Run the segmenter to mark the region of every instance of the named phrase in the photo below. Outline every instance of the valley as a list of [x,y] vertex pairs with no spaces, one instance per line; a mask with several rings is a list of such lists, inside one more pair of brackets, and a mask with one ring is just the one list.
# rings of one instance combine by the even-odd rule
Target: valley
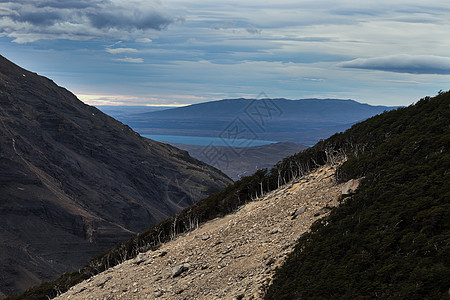
[[[51,283],[42,283],[11,299],[46,299],[58,296],[74,299],[83,299],[101,295],[108,299],[136,299],[145,298],[180,299],[195,297],[206,299],[240,298],[245,299],[341,298],[345,295],[390,298],[441,298],[448,293],[450,273],[449,252],[448,156],[450,92],[439,92],[437,96],[423,98],[413,105],[384,112],[291,155],[258,170],[233,182],[222,171],[192,157],[187,152],[170,145],[143,138],[128,126],[79,101],[74,95],[45,78],[21,68],[1,58],[0,88],[1,117],[0,226],[2,287],[0,296],[16,293],[44,280],[52,280],[64,271],[77,270],[65,273]],[[243,159],[228,172],[263,166],[272,156],[297,145],[286,143],[274,143],[255,147],[237,147],[233,144],[221,150],[239,152]],[[234,133],[242,119],[236,119],[219,136],[239,140]],[[359,188],[341,197],[342,184],[357,177]],[[200,157],[206,151],[194,145],[179,145]],[[262,119],[267,127],[272,118]],[[246,134],[257,134],[249,129]]]
[[277,162],[286,157],[294,154],[337,132],[342,132],[349,128],[352,124],[396,107],[376,106],[362,104],[352,100],[332,99],[302,99],[298,100],[278,99],[241,99],[218,100],[176,108],[111,106],[99,107],[138,132],[145,137],[173,145],[178,148],[188,151],[190,155],[221,170],[234,180],[253,174],[256,170],[265,168],[270,169]]
[[[195,297],[206,299],[251,299],[340,298],[375,297],[401,299],[448,299],[450,271],[449,252],[450,224],[448,167],[449,155],[447,147],[449,139],[450,92],[440,92],[437,96],[420,99],[416,104],[381,114],[358,124],[343,133],[336,134],[312,147],[279,161],[270,171],[260,170],[235,182],[222,191],[200,200],[177,214],[90,261],[88,265],[78,272],[64,275],[50,285],[42,285],[14,299],[25,299],[34,295],[80,299],[100,294],[109,299],[131,298],[172,299]],[[68,290],[69,294],[59,295]]]
[[286,142],[281,142],[264,145],[249,147],[235,147],[208,145],[204,146],[190,145],[174,143],[172,145],[180,149],[187,151],[193,157],[211,165],[221,170],[233,180],[237,180],[244,176],[249,176],[259,169],[266,169],[270,170],[276,163],[284,158],[304,150],[307,146]]
[[445,1],[282,1],[38,0],[0,1],[0,300],[321,300],[325,299],[388,300],[450,300],[450,37],[450,5]]

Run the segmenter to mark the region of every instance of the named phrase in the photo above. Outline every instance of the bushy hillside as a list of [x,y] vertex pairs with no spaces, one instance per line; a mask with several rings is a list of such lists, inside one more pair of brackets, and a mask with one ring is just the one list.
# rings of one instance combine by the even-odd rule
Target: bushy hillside
[[313,226],[311,233],[303,235],[284,266],[278,270],[275,281],[268,291],[265,299],[449,299],[450,274],[450,93],[446,92],[432,98],[426,98],[411,106],[379,115],[354,126],[343,134],[336,135],[326,141],[335,144],[352,144],[352,148],[358,149],[339,170],[341,180],[366,176],[362,186],[354,196],[342,200],[343,204]]

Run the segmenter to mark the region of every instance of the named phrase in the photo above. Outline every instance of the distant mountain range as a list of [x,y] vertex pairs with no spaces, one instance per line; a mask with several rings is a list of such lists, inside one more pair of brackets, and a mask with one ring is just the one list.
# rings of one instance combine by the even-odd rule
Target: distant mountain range
[[[391,110],[396,107],[378,106],[362,104],[352,100],[330,99],[304,99],[298,100],[276,99],[245,99],[241,98],[207,102],[183,107],[137,114],[121,114],[114,113],[112,114],[141,134],[155,135],[202,136],[245,139],[252,140],[284,141],[307,145],[314,145],[318,140],[326,138],[334,133],[343,131],[353,124],[385,111]],[[230,144],[231,148],[239,145]]]
[[227,186],[232,181],[222,172],[191,157],[185,152],[168,145],[143,138],[129,127],[115,120],[93,107],[84,104],[68,91],[58,86],[48,79],[23,69],[0,56],[0,296],[19,292],[43,280],[47,281],[66,271],[79,269],[91,256],[97,254],[204,197]]

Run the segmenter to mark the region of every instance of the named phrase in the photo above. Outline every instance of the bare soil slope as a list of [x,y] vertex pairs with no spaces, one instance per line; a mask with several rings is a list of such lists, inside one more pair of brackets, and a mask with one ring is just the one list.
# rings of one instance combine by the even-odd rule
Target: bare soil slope
[[334,177],[335,169],[331,167],[323,167],[316,172],[303,177],[295,182],[269,193],[258,201],[252,202],[240,208],[236,213],[208,222],[190,233],[162,245],[158,250],[142,253],[136,258],[125,262],[73,287],[66,293],[55,299],[260,299],[264,293],[265,286],[270,282],[276,267],[282,264],[287,254],[291,252],[298,237],[309,229],[313,222],[329,212],[331,208],[337,205],[342,185],[337,185]]

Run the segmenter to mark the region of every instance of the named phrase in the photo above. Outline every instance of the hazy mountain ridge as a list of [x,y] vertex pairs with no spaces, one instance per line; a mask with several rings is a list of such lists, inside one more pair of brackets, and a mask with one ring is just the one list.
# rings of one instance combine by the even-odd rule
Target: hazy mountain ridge
[[302,99],[298,100],[278,99],[247,99],[242,98],[213,101],[182,107],[140,114],[121,116],[120,120],[129,125],[141,134],[182,135],[220,137],[226,135],[228,130],[234,125],[238,125],[240,129],[248,131],[239,138],[294,142],[306,145],[312,145],[321,139],[326,138],[335,133],[343,131],[355,123],[366,119],[372,116],[394,108],[385,106],[374,106],[359,103],[353,100],[329,99]]
[[0,56],[0,229],[1,250],[0,255],[1,291],[5,294],[16,293],[40,281],[53,279],[64,271],[80,268],[87,259],[157,222],[175,213],[186,206],[231,182],[222,172],[192,158],[185,152],[168,145],[142,138],[128,127],[90,106],[84,104],[68,91],[56,85],[50,80],[23,69]]

